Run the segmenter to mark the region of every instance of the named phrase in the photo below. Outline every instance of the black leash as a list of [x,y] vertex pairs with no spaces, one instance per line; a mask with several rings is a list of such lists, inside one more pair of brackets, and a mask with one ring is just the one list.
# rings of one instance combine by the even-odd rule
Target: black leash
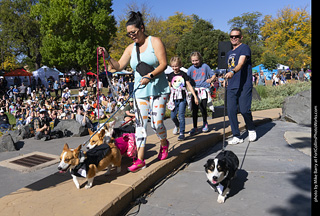
[[224,86],[225,84],[224,89],[225,89],[224,96],[224,114],[223,129],[223,136],[222,151],[223,153],[225,150],[225,143],[226,137],[225,133],[226,123],[226,109],[227,93],[227,84],[228,80],[229,79],[225,78],[225,82]]
[[[128,100],[124,101],[122,105],[107,119],[94,133],[90,136],[88,140],[87,140],[81,145],[84,146],[85,146],[95,134],[99,131],[100,131],[100,129],[104,127],[104,125],[110,121],[121,108],[125,105],[126,105],[130,98],[133,98],[135,93],[138,89],[142,89],[146,87],[146,85],[142,86],[140,83],[136,89],[134,89],[134,90],[127,99]],[[144,77],[142,77],[142,79],[144,78],[148,79],[150,78]]]

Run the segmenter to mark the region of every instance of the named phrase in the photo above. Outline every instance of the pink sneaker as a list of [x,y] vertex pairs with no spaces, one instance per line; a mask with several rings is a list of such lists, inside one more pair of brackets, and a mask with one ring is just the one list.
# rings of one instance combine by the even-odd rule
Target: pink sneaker
[[128,166],[128,171],[133,172],[140,171],[138,170],[146,168],[145,160],[143,161],[142,161],[139,159],[138,159],[132,163],[134,164],[132,165],[129,167]]
[[160,145],[160,151],[158,155],[158,159],[161,160],[163,160],[167,158],[168,156],[169,141],[167,139],[167,145],[165,146]]

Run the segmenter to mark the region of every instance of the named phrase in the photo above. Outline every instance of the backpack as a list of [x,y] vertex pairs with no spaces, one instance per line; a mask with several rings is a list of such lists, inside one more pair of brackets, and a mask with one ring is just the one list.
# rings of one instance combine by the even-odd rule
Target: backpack
[[115,145],[117,146],[121,153],[121,155],[124,155],[126,151],[127,152],[127,156],[132,158],[136,157],[137,151],[136,145],[135,142],[135,134],[133,133],[125,133],[120,137],[115,139]]

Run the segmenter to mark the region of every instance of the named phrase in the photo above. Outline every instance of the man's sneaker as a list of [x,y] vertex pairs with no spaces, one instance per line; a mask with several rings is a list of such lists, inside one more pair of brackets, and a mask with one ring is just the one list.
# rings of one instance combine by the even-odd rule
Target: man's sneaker
[[250,130],[248,131],[249,137],[249,141],[252,142],[256,141],[257,137],[256,132],[255,130]]
[[43,141],[47,141],[50,140],[50,135],[42,135],[44,136],[40,139]]
[[147,168],[146,167],[145,161],[141,161],[140,159],[136,159],[138,160],[134,161],[133,166],[132,164],[129,168],[128,166],[128,171],[133,172],[135,172],[141,169]]
[[173,130],[173,134],[176,135],[180,134],[179,133],[179,127],[177,127],[175,126]]
[[185,139],[185,138],[184,134],[180,134],[178,138],[178,141],[181,141]]
[[190,137],[191,136],[195,135],[198,131],[198,129],[196,128],[192,128],[189,133]]
[[202,129],[202,132],[208,132],[209,131],[208,124],[207,122]]
[[244,140],[236,137],[233,137],[233,139],[229,141],[228,142],[229,145],[236,145],[244,142]]
[[167,139],[167,145],[165,146],[160,145],[160,151],[158,155],[158,159],[161,160],[163,160],[167,158],[168,156],[169,141]]

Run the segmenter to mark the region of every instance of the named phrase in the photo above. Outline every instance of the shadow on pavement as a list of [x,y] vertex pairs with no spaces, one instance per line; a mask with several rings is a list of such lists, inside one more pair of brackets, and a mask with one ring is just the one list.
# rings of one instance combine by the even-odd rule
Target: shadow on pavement
[[[297,193],[290,197],[286,206],[276,206],[268,211],[269,212],[274,215],[277,215],[281,216],[285,215],[296,216],[300,216],[311,215],[311,169],[307,168],[305,168],[301,170],[296,172],[291,173],[291,177],[288,181],[294,186],[301,190],[301,193]],[[310,193],[310,196],[305,195]]]

